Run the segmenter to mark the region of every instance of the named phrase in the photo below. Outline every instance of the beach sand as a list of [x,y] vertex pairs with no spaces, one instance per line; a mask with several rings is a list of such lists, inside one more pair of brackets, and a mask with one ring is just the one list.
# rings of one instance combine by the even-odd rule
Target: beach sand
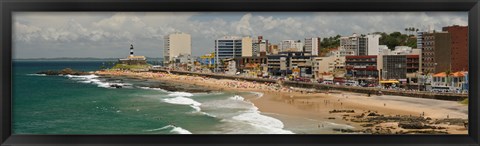
[[[449,119],[468,119],[468,107],[457,102],[397,96],[383,95],[379,96],[373,95],[369,97],[365,94],[337,91],[332,90],[328,92],[318,93],[307,93],[287,87],[282,87],[278,84],[256,83],[251,82],[222,79],[214,79],[204,77],[145,72],[140,73],[113,71],[99,71],[95,74],[106,76],[125,76],[135,78],[148,79],[189,84],[201,86],[208,88],[212,90],[234,92],[258,92],[264,95],[260,97],[256,94],[244,94],[245,99],[253,103],[262,113],[274,116],[284,122],[286,128],[293,128],[301,126],[306,127],[310,127],[313,129],[308,133],[321,133],[325,134],[338,133],[342,126],[327,127],[328,123],[334,123],[342,125],[349,125],[354,131],[346,131],[345,133],[365,132],[365,130],[384,131],[379,133],[382,134],[388,130],[389,133],[412,131],[427,131],[431,130],[443,132],[451,134],[467,134],[467,130],[462,126],[458,124],[440,123],[435,124],[434,120]],[[385,121],[374,123],[373,126],[365,126],[365,124],[372,124],[367,122],[358,122],[358,118],[354,117],[370,113],[376,113],[382,116],[409,116],[431,118],[429,125],[442,128],[410,129],[399,128],[397,121]],[[330,113],[335,110],[353,110],[353,113],[338,112]],[[332,128],[338,129],[332,132]],[[363,119],[369,118],[366,115]],[[306,123],[302,120],[310,121]]]

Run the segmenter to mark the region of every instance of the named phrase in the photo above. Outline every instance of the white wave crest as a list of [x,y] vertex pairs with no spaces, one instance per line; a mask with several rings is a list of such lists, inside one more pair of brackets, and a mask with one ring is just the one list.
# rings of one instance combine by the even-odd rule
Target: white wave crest
[[221,121],[225,123],[223,130],[228,134],[293,134],[292,131],[285,130],[283,122],[275,118],[267,116],[262,114],[254,104],[250,102],[245,100],[243,96],[235,95],[226,99],[209,101],[202,104],[206,109],[215,110],[212,113],[216,115],[217,117],[222,119]]
[[180,134],[192,134],[191,132],[187,130],[180,127],[175,126],[171,125],[166,125],[168,126],[165,126],[161,128],[156,129],[146,130],[145,131],[151,132],[155,131],[159,131],[168,129],[172,129],[170,131],[171,133]]
[[181,97],[190,97],[194,95],[192,93],[184,92],[170,92],[172,93],[168,94],[168,96]]
[[46,76],[46,74],[26,74],[29,76]]
[[244,113],[234,117],[232,119],[247,123],[258,128],[257,130],[259,130],[257,132],[264,134],[294,134],[292,131],[284,130],[284,124],[279,120],[268,116],[262,115],[258,112],[247,112],[249,113]]
[[169,132],[171,132],[179,134],[193,134],[191,132],[187,130],[180,127],[175,127]]
[[137,87],[139,88],[149,90],[155,90],[164,92],[168,92],[168,91],[160,88],[156,88],[146,87]]
[[76,80],[81,83],[88,83],[95,84],[99,87],[108,88],[115,88],[110,86],[110,83],[106,82],[104,82],[98,79],[99,76],[93,75],[71,75],[69,74],[64,76],[72,80]]
[[242,96],[236,95],[231,97],[228,99],[237,100],[244,101],[244,98]]
[[175,104],[184,105],[188,105],[194,109],[198,112],[201,111],[201,107],[200,109],[201,103],[198,102],[192,99],[184,97],[178,96],[180,97],[169,98],[163,99],[163,101],[168,103]]

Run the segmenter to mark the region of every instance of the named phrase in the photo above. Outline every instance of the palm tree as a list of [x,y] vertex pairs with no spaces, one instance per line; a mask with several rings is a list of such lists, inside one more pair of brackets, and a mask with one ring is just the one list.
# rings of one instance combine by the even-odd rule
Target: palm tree
[[415,30],[414,26],[413,28],[412,26],[410,29],[411,34],[409,35],[413,35],[413,33]]
[[451,71],[453,70],[449,69],[445,71],[446,77],[446,85],[449,86],[450,80],[450,74],[453,72]]

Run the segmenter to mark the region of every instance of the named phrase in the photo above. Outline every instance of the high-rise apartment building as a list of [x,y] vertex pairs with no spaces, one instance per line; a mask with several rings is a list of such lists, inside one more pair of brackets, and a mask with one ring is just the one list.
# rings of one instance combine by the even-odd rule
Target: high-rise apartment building
[[163,53],[164,58],[164,62],[169,63],[167,62],[174,61],[175,56],[176,57],[177,57],[181,55],[191,55],[192,49],[191,38],[190,34],[182,33],[176,32],[178,33],[167,34],[169,35],[164,36],[164,55]]
[[320,55],[319,52],[321,45],[321,38],[319,37],[314,37],[312,38],[305,38],[305,50],[303,50],[307,53],[308,53],[313,56],[318,56]]
[[354,55],[360,56],[371,55],[378,55],[379,49],[379,41],[380,35],[375,34],[367,35],[358,35],[354,33],[352,36],[342,37],[340,39],[340,46],[347,51],[355,52],[354,53]]
[[433,32],[429,33],[422,33],[422,53],[421,57],[422,65],[422,73],[433,73],[444,72],[451,69],[451,37],[450,33],[446,32]]
[[221,59],[233,58],[245,56],[252,56],[252,39],[249,37],[228,36],[224,37],[216,40],[215,41],[215,52],[216,58]]
[[451,37],[451,69],[453,72],[462,71],[468,71],[468,27],[466,26],[461,26],[455,25],[453,26],[443,27],[442,31],[445,31],[449,33]]

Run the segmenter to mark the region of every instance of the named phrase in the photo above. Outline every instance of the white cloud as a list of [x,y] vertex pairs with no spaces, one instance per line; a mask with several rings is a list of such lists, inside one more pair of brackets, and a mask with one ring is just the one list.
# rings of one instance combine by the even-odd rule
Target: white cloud
[[23,24],[19,22],[15,22],[14,25],[14,29],[13,34],[15,38],[16,39],[27,42],[29,42],[33,39],[38,37],[38,32],[42,30],[38,27],[34,26],[30,26]]
[[[273,43],[286,39],[302,40],[306,37],[312,37],[316,36],[325,37],[337,35],[349,35],[353,33],[369,33],[377,31],[384,32],[403,31],[405,27],[415,27],[423,30],[429,25],[433,24],[438,31],[443,26],[456,24],[467,25],[467,14],[455,12],[364,12],[360,13],[346,12],[339,12],[293,13],[283,16],[271,12],[261,13],[230,13],[226,14],[218,13],[167,12],[125,12],[121,13],[99,12],[67,12],[63,13],[51,12],[32,13],[28,12],[14,13],[14,32],[15,44],[22,47],[17,49],[28,50],[49,51],[56,47],[69,46],[61,49],[72,51],[59,51],[46,54],[53,56],[92,56],[96,57],[109,56],[118,56],[126,53],[112,50],[125,50],[132,41],[139,48],[139,52],[151,57],[162,57],[163,36],[176,31],[191,33],[194,55],[200,55],[213,51],[213,40],[226,35],[262,35]],[[81,52],[74,52],[83,49],[94,49],[111,54],[107,55],[85,51]],[[27,57],[37,53],[20,53],[14,56],[21,57]]]
[[236,25],[236,32],[237,34],[246,35],[252,35],[253,31],[251,27],[250,26],[250,19],[252,18],[252,14],[250,13],[248,13],[244,15],[239,21]]

